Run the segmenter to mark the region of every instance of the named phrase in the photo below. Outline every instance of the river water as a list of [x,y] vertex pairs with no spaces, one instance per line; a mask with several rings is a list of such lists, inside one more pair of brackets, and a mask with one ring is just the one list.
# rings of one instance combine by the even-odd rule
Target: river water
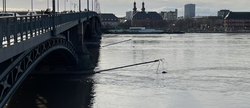
[[[161,62],[157,62],[148,64],[108,71],[93,75],[87,76],[29,76],[20,87],[8,103],[8,108],[16,108],[20,107],[33,108],[84,108],[88,107],[93,108],[237,108],[249,108],[250,106],[250,55],[250,39],[249,34],[194,34],[189,33],[185,34],[138,34],[134,35],[128,34],[105,34],[101,41],[101,46],[105,46],[100,48],[100,55],[96,71],[144,62],[161,59]],[[107,45],[125,40],[130,40],[125,42],[108,46]],[[168,72],[165,74],[161,73],[164,71]]]

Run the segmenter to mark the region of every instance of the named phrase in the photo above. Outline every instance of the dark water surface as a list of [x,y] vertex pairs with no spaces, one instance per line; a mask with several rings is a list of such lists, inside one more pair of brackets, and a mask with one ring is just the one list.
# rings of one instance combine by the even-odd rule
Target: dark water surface
[[[26,79],[8,103],[8,108],[85,108],[89,107],[96,108],[250,108],[250,102],[250,34],[175,34],[147,35],[143,34],[137,35],[116,35],[108,34],[103,36],[101,47],[113,43],[130,39],[130,41],[101,48],[98,64],[97,71],[127,65],[159,59],[164,59],[159,63],[154,63],[104,72],[103,73],[87,76],[62,76],[31,76]],[[161,71],[167,71],[167,74],[162,74]]]

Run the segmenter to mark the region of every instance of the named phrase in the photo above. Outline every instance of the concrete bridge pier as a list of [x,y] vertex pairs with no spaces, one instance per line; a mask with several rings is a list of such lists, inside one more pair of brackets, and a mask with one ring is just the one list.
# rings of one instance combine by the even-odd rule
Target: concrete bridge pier
[[100,27],[100,24],[98,22],[98,18],[94,17],[90,20],[91,27],[90,25],[92,32],[92,36],[94,40],[96,39],[98,40],[102,37],[100,37],[102,34]]
[[[87,38],[92,37],[91,35],[94,35],[90,33],[92,32],[86,31],[90,29],[86,29],[85,31],[84,26],[84,21],[83,23],[79,23],[77,26],[77,29],[74,29],[78,31],[74,33],[77,33],[77,35],[74,35],[78,37],[77,41],[78,40],[76,49],[78,50],[76,51],[78,56],[78,63],[77,70],[84,70],[89,71],[87,70],[92,70],[96,67],[92,64],[92,62],[90,58],[90,53],[88,51],[87,47],[85,45],[85,40],[91,40]],[[86,24],[85,26],[87,26]]]

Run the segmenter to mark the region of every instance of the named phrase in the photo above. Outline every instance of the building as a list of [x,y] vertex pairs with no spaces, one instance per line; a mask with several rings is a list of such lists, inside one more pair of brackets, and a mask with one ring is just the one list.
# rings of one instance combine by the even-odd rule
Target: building
[[163,20],[167,20],[167,11],[161,11],[159,14],[162,16]]
[[146,12],[145,9],[146,11],[145,7],[145,3],[143,1],[142,6],[141,12],[136,12],[131,21],[131,26],[134,27],[139,27],[154,28],[158,28],[163,25],[163,19],[160,14],[159,14],[156,12]]
[[194,20],[194,24],[193,24],[196,28],[200,30],[215,31],[224,31],[223,28],[223,19],[220,18],[216,16],[196,16],[192,18]]
[[125,19],[127,20],[131,20],[133,17],[133,12],[132,11],[128,11],[127,13],[126,11],[126,15]]
[[184,17],[186,18],[190,18],[195,17],[195,4],[186,4],[184,7]]
[[178,12],[178,10],[176,8],[175,11],[171,11],[167,12],[167,19],[168,21],[172,21],[177,20]]
[[178,16],[177,18],[178,14],[178,10],[176,8],[175,11],[170,11],[168,12],[164,11],[166,12],[161,12],[160,15],[162,16],[163,20],[165,20],[172,21],[177,20]]
[[227,16],[224,19],[224,25],[225,31],[230,31],[245,30],[250,30],[250,12],[229,12]]
[[223,18],[224,19],[226,15],[231,11],[229,10],[221,10],[219,11],[218,11],[217,15],[219,18]]
[[126,18],[124,17],[118,17],[119,22],[122,23],[126,22]]
[[100,14],[100,16],[102,21],[102,25],[105,27],[112,27],[116,26],[120,24],[120,20],[119,22],[118,16],[117,18],[114,14],[110,13],[103,13],[105,14]]

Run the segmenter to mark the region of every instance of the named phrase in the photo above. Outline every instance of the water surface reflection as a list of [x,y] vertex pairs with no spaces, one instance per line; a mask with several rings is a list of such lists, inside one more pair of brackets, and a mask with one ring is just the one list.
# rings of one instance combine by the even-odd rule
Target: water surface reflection
[[15,93],[11,99],[9,100],[8,105],[6,108],[88,108],[92,106],[93,96],[93,83],[94,85],[93,79],[89,76],[75,76],[69,75],[71,76],[57,75],[32,75],[25,79],[25,80]]

